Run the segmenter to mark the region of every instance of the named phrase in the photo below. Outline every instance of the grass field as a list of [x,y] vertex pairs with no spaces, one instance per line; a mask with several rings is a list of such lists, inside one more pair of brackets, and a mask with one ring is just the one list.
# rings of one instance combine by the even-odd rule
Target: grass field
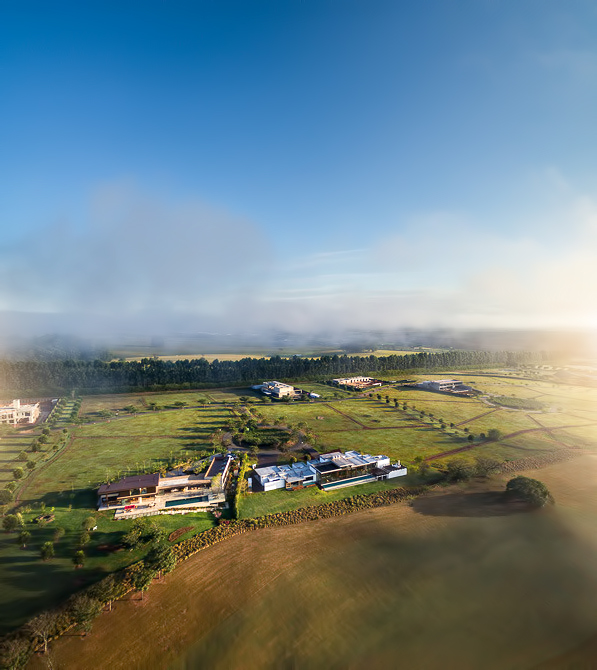
[[[56,524],[68,529],[55,560],[45,564],[40,562],[37,551],[46,531],[38,528],[30,549],[19,550],[12,535],[4,535],[0,544],[0,559],[8,575],[15,577],[10,589],[0,591],[0,628],[17,624],[36,609],[63,597],[87,582],[134,559],[136,555],[121,551],[107,556],[97,552],[100,544],[116,544],[125,527],[100,514],[98,533],[88,548],[89,560],[84,570],[74,572],[70,560],[79,521],[94,511],[96,486],[109,479],[137,472],[152,471],[169,459],[182,459],[211,446],[210,435],[225,424],[231,414],[229,405],[238,403],[241,397],[261,398],[245,388],[185,392],[129,394],[85,397],[80,411],[81,424],[69,425],[69,447],[54,453],[51,442],[61,438],[61,431],[56,429],[44,451],[34,456],[38,464],[23,484],[22,503],[37,512],[42,504],[55,508]],[[486,397],[468,399],[398,387],[381,391],[393,400],[390,404],[366,397],[359,398],[320,383],[303,386],[325,396],[326,400],[310,403],[259,403],[258,408],[270,425],[277,417],[294,426],[302,422],[315,434],[317,450],[348,449],[400,459],[410,468],[409,481],[415,477],[417,458],[440,457],[430,463],[440,468],[456,449],[466,448],[457,457],[472,461],[479,455],[508,460],[544,455],[564,449],[594,450],[597,438],[597,391],[564,384],[467,374],[458,376],[482,391]],[[325,493],[317,490],[246,495],[241,501],[241,514],[246,517],[318,503],[354,494],[354,488]],[[38,432],[34,434],[6,436],[0,439],[0,481],[9,481],[17,456]],[[523,397],[540,397],[546,408],[539,413],[488,406],[487,399],[493,394]],[[185,517],[159,517],[159,522],[170,528],[189,524]],[[478,435],[496,427],[502,436],[494,442],[479,443]],[[150,402],[162,408],[173,407],[183,401],[188,407],[148,412]],[[137,415],[122,411],[128,404],[141,409]],[[360,486],[363,493],[386,484]],[[464,428],[478,436],[470,444]],[[197,520],[197,528],[212,522],[205,518]],[[34,588],[28,589],[25,575],[29,575]],[[98,412],[110,411],[109,418],[102,418]],[[446,429],[440,429],[439,418],[446,423]],[[393,398],[400,400],[399,408],[394,407]],[[457,376],[454,372],[433,377]],[[288,460],[288,454],[280,454],[280,460]]]
[[[88,638],[63,637],[52,650],[53,665],[69,670],[81,667],[115,670],[146,667],[179,670],[190,667],[231,668],[374,668],[397,667],[443,670],[450,668],[496,670],[547,667],[551,670],[594,667],[591,645],[583,656],[581,645],[597,632],[597,575],[594,558],[597,548],[596,456],[587,456],[541,470],[541,476],[557,499],[556,507],[534,513],[515,513],[494,502],[505,484],[503,478],[465,488],[443,489],[414,502],[291,527],[264,530],[240,536],[198,554],[149,591],[142,603],[137,596],[118,603],[112,613],[101,615]],[[33,661],[33,669],[45,667],[44,657]],[[561,664],[547,665],[550,658],[561,658]],[[572,653],[578,664],[565,663]]]

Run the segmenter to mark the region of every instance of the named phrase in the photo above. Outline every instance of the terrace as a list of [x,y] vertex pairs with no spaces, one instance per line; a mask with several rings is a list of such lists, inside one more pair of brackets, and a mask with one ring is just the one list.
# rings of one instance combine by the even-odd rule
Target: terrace
[[[116,519],[126,519],[162,513],[163,510],[174,507],[182,507],[190,509],[198,509],[216,506],[225,502],[224,488],[232,460],[231,455],[213,457],[206,472],[198,475],[190,474],[162,477],[157,473],[126,478],[114,483],[102,485],[98,492],[98,511],[114,509]],[[221,477],[217,488],[214,483],[215,477]]]

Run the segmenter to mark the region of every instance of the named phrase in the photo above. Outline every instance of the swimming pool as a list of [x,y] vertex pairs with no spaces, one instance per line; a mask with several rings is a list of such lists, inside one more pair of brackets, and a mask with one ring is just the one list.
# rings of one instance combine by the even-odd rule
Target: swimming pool
[[209,495],[200,496],[189,498],[166,501],[165,507],[170,507],[183,505],[187,505],[195,503],[204,502],[208,502],[209,498]]
[[323,490],[331,490],[345,486],[357,485],[359,484],[376,481],[375,477],[369,474],[358,477],[347,479],[340,480],[320,485]]

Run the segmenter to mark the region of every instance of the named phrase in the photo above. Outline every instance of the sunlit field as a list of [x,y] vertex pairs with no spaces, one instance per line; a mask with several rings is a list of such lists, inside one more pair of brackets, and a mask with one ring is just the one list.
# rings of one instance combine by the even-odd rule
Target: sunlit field
[[[587,456],[541,470],[541,476],[558,501],[554,508],[528,513],[509,513],[507,508],[487,504],[504,485],[503,477],[472,486],[443,489],[414,502],[287,528],[265,530],[232,539],[199,554],[151,589],[142,603],[137,596],[117,604],[112,613],[102,615],[88,638],[64,637],[54,647],[53,660],[61,667],[133,668],[244,667],[278,668],[398,667],[437,669],[451,668],[500,670],[507,668],[526,670],[578,646],[597,631],[597,575],[594,558],[597,547],[597,457]],[[31,665],[41,669],[42,657]]]
[[[417,470],[420,459],[428,459],[433,469],[442,468],[454,456],[473,463],[479,455],[506,461],[533,458],[541,462],[559,454],[574,456],[594,449],[597,442],[597,390],[570,385],[469,374],[444,373],[433,378],[458,377],[482,391],[481,397],[465,398],[416,390],[397,385],[357,396],[323,384],[302,385],[324,396],[316,402],[261,402],[262,396],[245,388],[185,392],[128,394],[84,397],[77,423],[61,422],[50,437],[52,444],[61,437],[63,425],[68,426],[68,446],[55,452],[49,444],[38,454],[36,468],[23,482],[19,501],[31,510],[28,520],[43,508],[55,508],[56,520],[45,530],[31,524],[33,536],[30,548],[20,550],[13,535],[4,535],[0,544],[0,558],[13,577],[10,588],[1,592],[0,626],[13,627],[40,608],[45,607],[109,571],[132,562],[138,555],[125,552],[103,554],[96,547],[118,543],[125,527],[105,513],[98,515],[99,530],[89,547],[89,559],[84,569],[74,572],[71,560],[80,521],[94,512],[96,487],[104,481],[139,472],[151,472],[169,462],[188,459],[213,447],[212,434],[227,425],[234,412],[241,412],[246,399],[261,413],[264,429],[276,423],[299,432],[305,442],[321,452],[336,449],[386,455],[409,466],[410,476],[391,485],[418,483]],[[245,518],[324,502],[355,494],[356,488],[325,492],[314,489],[295,492],[278,491],[265,494],[248,494],[241,499],[240,513]],[[1,476],[9,482],[17,454],[28,447],[33,435],[4,437],[0,440]],[[517,410],[491,405],[492,395],[540,399],[545,403],[540,411]],[[45,564],[39,560],[39,547],[56,525],[66,528],[66,537],[57,544],[57,558]],[[157,517],[168,529],[187,524],[185,517]],[[389,486],[385,482],[360,486],[357,492],[368,493]],[[304,457],[300,451],[278,454],[278,463],[288,462],[290,456]],[[214,522],[203,515],[194,525],[196,532]],[[490,442],[480,437],[491,429],[499,430],[499,438]]]

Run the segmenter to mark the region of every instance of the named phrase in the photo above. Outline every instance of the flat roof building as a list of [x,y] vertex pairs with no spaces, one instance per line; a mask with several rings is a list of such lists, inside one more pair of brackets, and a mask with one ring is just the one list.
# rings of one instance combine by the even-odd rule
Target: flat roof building
[[327,490],[402,476],[407,474],[407,469],[398,462],[393,466],[389,458],[383,455],[373,456],[352,451],[343,452],[335,451],[320,455],[318,459],[305,462],[299,462],[292,465],[272,466],[254,469],[254,477],[265,491],[277,489],[294,489],[317,484],[323,489]]
[[[172,476],[162,476],[158,473],[126,477],[118,481],[100,486],[98,492],[98,510],[115,509],[115,519],[126,518],[162,513],[172,508],[199,508],[212,507],[226,501],[224,491],[233,458],[230,454],[224,455],[217,454],[213,456],[205,472],[198,474],[188,474]],[[221,474],[221,484],[216,488],[213,480]]]
[[39,403],[27,404],[21,404],[20,400],[17,399],[12,401],[9,405],[1,406],[0,409],[0,423],[5,423],[15,425],[19,423],[25,423],[32,424],[36,422],[40,414],[40,407]]
[[472,387],[465,385],[461,381],[453,379],[444,379],[442,380],[429,380],[418,383],[416,386],[423,389],[434,391],[456,393],[469,393],[475,390]]
[[373,378],[365,376],[354,376],[356,377],[341,378],[333,379],[332,382],[337,385],[345,386],[349,386],[357,388],[362,388],[374,386],[381,386],[381,382]]
[[265,395],[269,395],[278,398],[289,396],[294,396],[295,390],[293,386],[281,382],[275,381],[266,381],[261,386],[261,390]]

